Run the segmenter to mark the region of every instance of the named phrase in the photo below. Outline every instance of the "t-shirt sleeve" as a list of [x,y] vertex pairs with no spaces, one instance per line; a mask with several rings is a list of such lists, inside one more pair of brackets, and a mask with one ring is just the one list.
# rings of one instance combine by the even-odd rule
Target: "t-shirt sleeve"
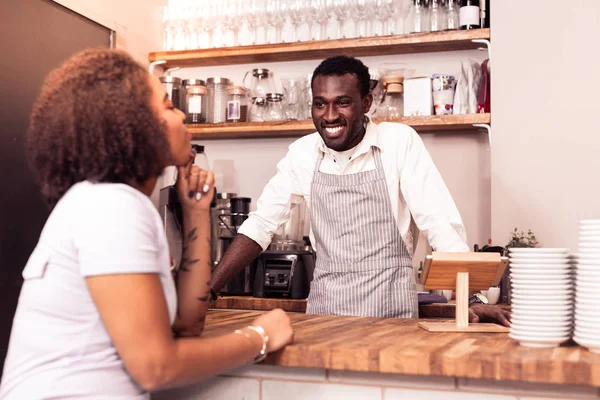
[[79,204],[75,207],[81,212],[76,213],[74,243],[77,250],[81,274],[87,276],[110,274],[141,273],[159,273],[161,269],[159,263],[159,251],[160,243],[157,236],[156,211],[148,199],[128,188],[110,185],[103,187],[93,188],[77,199]]

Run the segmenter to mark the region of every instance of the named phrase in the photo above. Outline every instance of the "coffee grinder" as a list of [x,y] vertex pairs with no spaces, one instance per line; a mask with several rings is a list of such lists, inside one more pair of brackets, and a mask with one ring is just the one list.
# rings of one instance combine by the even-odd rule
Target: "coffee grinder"
[[[211,220],[213,269],[218,265],[226,251],[235,238],[239,228],[248,217],[251,199],[246,197],[238,197],[233,193],[218,193],[217,196],[216,206],[211,210]],[[226,295],[252,295],[254,278],[256,269],[256,261],[253,261],[233,277],[225,286],[220,293]]]

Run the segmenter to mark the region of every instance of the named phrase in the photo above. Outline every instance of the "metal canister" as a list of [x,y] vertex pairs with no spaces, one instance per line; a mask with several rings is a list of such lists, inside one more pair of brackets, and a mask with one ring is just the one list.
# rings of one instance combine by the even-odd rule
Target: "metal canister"
[[207,123],[222,123],[226,122],[226,110],[228,98],[227,88],[231,85],[231,81],[229,79],[221,77],[212,77],[207,79],[208,97]]
[[208,107],[207,96],[208,90],[204,81],[199,79],[188,79],[183,81],[183,86],[185,89],[185,105],[186,123],[207,123],[207,111]]
[[174,107],[178,109],[183,110],[182,106],[184,102],[184,93],[182,85],[182,80],[177,77],[167,75],[159,78],[159,79]]

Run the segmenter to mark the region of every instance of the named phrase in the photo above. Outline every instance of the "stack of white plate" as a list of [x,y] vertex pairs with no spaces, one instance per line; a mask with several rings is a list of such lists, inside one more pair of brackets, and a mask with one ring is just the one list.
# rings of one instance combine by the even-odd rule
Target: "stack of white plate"
[[511,327],[509,336],[518,341],[522,346],[543,348],[557,346],[571,338],[573,319],[573,284],[571,263],[567,248],[513,248],[509,250],[510,273],[512,290],[511,305]]
[[579,252],[576,256],[576,270],[575,331],[574,338],[575,342],[595,353],[600,353],[600,305],[598,304],[600,283],[600,220],[581,220],[579,226]]

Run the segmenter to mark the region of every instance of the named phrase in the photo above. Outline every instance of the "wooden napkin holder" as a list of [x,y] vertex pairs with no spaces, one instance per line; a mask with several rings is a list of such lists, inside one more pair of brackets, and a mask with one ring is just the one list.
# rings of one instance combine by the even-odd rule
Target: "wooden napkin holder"
[[420,327],[430,332],[509,332],[509,328],[493,323],[483,323],[469,324],[469,290],[488,290],[490,286],[498,285],[508,264],[508,257],[503,257],[498,253],[476,252],[466,253],[456,253],[434,252],[426,257],[420,281],[427,290],[456,290],[456,322],[438,322],[426,321],[418,323]]

